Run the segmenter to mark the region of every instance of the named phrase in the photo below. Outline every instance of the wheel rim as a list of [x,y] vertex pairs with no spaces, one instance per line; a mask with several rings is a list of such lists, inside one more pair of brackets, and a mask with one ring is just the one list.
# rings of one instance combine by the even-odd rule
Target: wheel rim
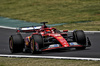
[[13,41],[11,37],[10,44],[10,48],[12,51],[13,47]]
[[39,47],[37,42],[34,42],[33,38],[31,41],[31,48],[32,52],[35,51],[39,51]]
[[34,51],[34,40],[32,38],[31,43],[31,50]]
[[40,50],[39,49],[39,47],[37,42],[35,42],[36,51]]

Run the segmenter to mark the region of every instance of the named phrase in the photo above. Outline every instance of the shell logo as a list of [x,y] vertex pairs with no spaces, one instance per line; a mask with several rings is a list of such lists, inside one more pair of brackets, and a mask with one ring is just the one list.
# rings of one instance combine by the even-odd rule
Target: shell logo
[[57,37],[60,39],[62,39],[62,37]]

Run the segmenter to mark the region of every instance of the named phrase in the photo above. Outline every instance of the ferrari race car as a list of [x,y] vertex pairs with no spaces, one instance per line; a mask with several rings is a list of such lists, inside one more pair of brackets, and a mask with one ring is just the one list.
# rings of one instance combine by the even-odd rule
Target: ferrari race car
[[48,22],[40,22],[44,25],[42,26],[36,26],[26,27],[22,27],[17,30],[15,35],[11,35],[9,38],[9,47],[12,53],[25,52],[35,53],[39,53],[43,51],[58,49],[67,48],[76,48],[78,50],[82,50],[86,48],[86,47],[90,47],[91,45],[91,43],[88,37],[87,38],[82,30],[75,30],[71,33],[73,34],[69,36],[68,34],[68,30],[66,30],[60,31],[55,28],[51,27],[51,28],[46,26],[46,23]]

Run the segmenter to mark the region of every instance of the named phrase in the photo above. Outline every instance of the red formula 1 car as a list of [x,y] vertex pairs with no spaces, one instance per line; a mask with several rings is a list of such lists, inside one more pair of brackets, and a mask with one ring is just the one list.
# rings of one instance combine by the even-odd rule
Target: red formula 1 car
[[76,30],[71,33],[73,34],[69,36],[68,34],[68,30],[64,30],[61,32],[55,28],[51,27],[53,28],[51,28],[48,27],[44,24],[48,22],[40,22],[44,25],[43,26],[39,26],[25,27],[20,28],[17,30],[17,34],[13,35],[10,36],[9,41],[9,46],[12,53],[20,52],[24,52],[22,51],[27,52],[36,53],[48,50],[51,50],[65,48],[76,48],[78,50],[82,50],[86,48],[86,47],[90,47],[91,45],[89,38],[85,36],[84,32],[81,30]]

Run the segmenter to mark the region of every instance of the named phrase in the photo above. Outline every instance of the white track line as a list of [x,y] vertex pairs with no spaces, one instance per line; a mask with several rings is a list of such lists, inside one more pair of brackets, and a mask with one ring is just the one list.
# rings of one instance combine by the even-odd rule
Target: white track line
[[4,26],[0,26],[0,28],[12,29],[16,29],[18,28],[10,27]]
[[[86,33],[100,33],[100,31],[83,31]],[[67,32],[74,32],[72,31],[68,30],[70,31]],[[63,32],[63,30],[59,30],[62,32]]]
[[38,56],[26,55],[10,55],[0,54],[1,57],[5,57],[18,58],[40,58],[53,59],[62,59],[75,60],[87,60],[90,61],[88,60],[95,61],[100,61],[100,58],[88,58],[76,57],[63,57],[51,56]]

